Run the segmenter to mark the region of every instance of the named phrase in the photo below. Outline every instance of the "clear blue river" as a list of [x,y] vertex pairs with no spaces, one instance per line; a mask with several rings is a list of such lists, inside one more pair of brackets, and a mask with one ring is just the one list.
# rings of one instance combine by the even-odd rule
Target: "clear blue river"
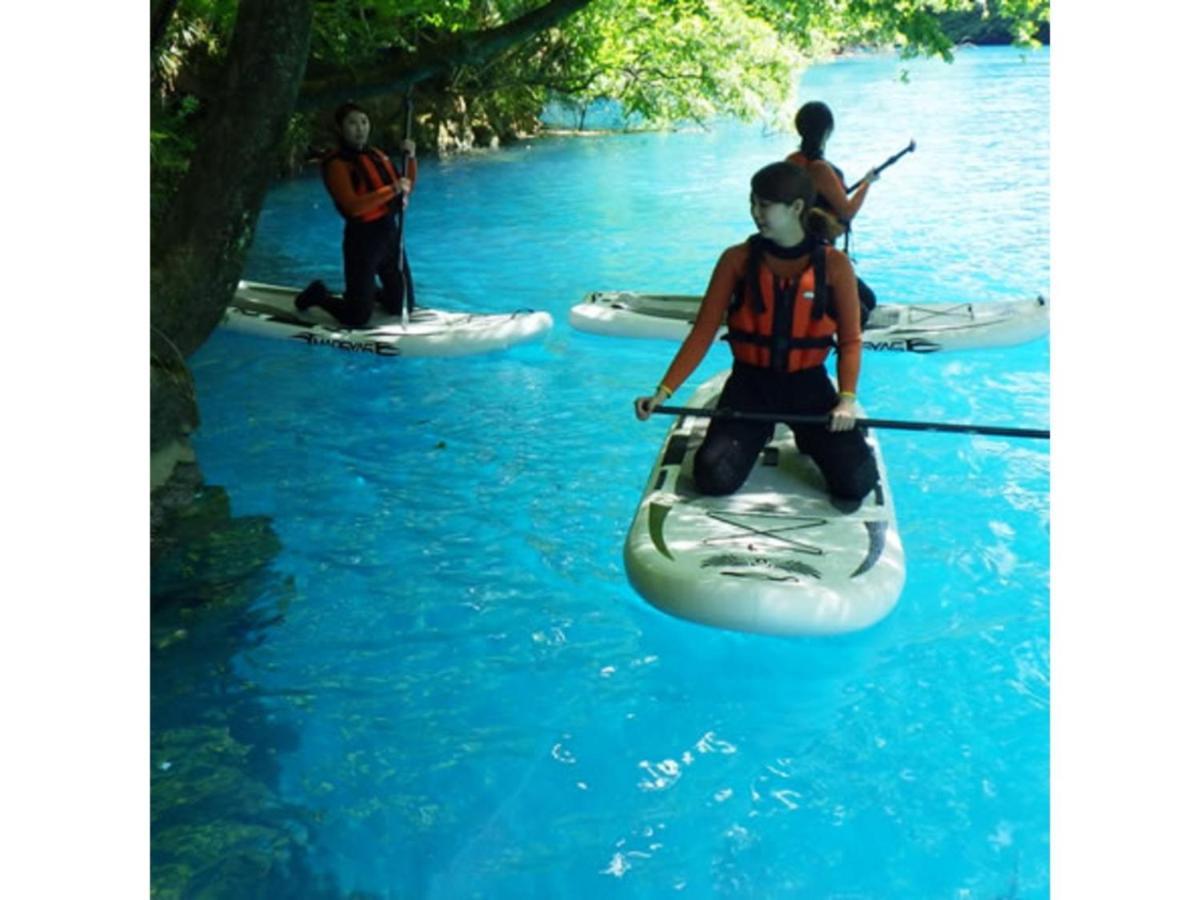
[[[1049,445],[1042,441],[880,431],[909,572],[895,612],[869,631],[830,639],[782,639],[725,632],[670,618],[644,603],[625,580],[621,545],[669,420],[636,421],[630,401],[658,383],[675,345],[583,335],[568,326],[568,308],[596,288],[701,294],[720,250],[749,235],[748,177],[796,147],[794,133],[726,122],[701,131],[549,138],[444,162],[425,157],[405,230],[420,304],[460,310],[548,309],[557,323],[546,339],[501,353],[458,359],[378,358],[219,331],[193,358],[203,423],[194,440],[206,480],[227,490],[234,517],[267,517],[282,549],[217,610],[161,609],[154,614],[152,770],[156,896],[388,898],[668,897],[1033,898],[1049,896]],[[852,255],[882,302],[982,302],[1049,292],[1049,50],[963,49],[953,64],[870,55],[842,59],[804,72],[799,97],[825,99],[838,119],[827,154],[852,180],[915,138],[918,149],[884,173],[856,222]],[[865,354],[859,396],[874,416],[1049,427],[1049,342],[930,356]],[[299,286],[315,276],[341,286],[340,225],[315,173],[272,188],[244,277]],[[715,346],[691,385],[729,365],[724,343]]]

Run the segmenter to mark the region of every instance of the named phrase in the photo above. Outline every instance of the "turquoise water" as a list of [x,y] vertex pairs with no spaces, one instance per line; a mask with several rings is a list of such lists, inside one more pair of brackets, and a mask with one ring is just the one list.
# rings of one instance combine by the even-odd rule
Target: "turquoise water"
[[[195,443],[207,481],[227,488],[236,517],[268,516],[282,547],[266,569],[231,587],[249,605],[187,616],[170,606],[155,613],[156,634],[187,630],[153,652],[153,792],[171,810],[155,819],[155,881],[183,896],[606,897],[1028,898],[1049,895],[1049,454],[1045,442],[898,432],[880,433],[908,561],[908,584],[893,615],[865,633],[830,639],[787,640],[722,632],[668,618],[642,602],[624,580],[621,543],[668,422],[636,422],[630,402],[658,382],[674,345],[593,337],[569,329],[567,311],[586,291],[605,288],[701,293],[720,250],[749,234],[748,176],[794,148],[793,135],[726,123],[706,131],[545,139],[495,153],[441,162],[424,160],[406,232],[420,303],[460,310],[549,309],[557,324],[546,340],[500,354],[464,359],[381,359],[218,332],[193,359],[203,422]],[[963,50],[954,64],[857,56],[807,71],[800,96],[825,99],[839,118],[828,155],[853,179],[915,138],[918,149],[883,175],[854,227],[858,269],[884,302],[993,300],[1049,290],[1048,51]],[[859,392],[872,415],[1044,427],[1049,420],[1049,346],[1046,340],[1016,348],[919,357],[866,356]],[[315,176],[274,187],[262,216],[245,277],[296,285],[318,276],[340,285],[339,225]],[[691,384],[727,366],[725,346],[716,346]]]

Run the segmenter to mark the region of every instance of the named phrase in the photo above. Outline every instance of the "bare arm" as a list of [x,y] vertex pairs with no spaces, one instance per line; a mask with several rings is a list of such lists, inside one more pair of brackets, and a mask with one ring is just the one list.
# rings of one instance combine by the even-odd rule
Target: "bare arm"
[[878,177],[872,169],[851,197],[847,195],[840,178],[829,164],[821,159],[811,163],[808,167],[816,192],[825,198],[838,216],[844,222],[849,222],[857,213],[865,201],[870,184]]

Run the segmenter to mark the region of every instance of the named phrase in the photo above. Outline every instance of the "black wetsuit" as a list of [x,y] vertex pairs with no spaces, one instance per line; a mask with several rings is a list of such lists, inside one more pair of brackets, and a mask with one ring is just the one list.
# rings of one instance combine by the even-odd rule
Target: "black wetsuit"
[[[826,251],[820,241],[811,236],[796,247],[782,248],[757,236],[751,236],[745,270],[736,285],[729,310],[727,335],[736,356],[749,352],[750,358],[736,358],[716,406],[741,412],[826,417],[837,405],[840,398],[825,368],[821,342],[838,346],[828,331],[827,317],[837,320],[825,278]],[[775,422],[727,417],[714,417],[694,458],[693,477],[698,492],[711,495],[726,495],[736,492],[747,479],[759,454],[775,434]],[[862,430],[831,431],[826,424],[791,423],[780,417],[791,429],[798,449],[812,458],[824,477],[829,494],[838,502],[857,503],[874,488],[879,478],[876,460]],[[793,261],[807,256],[812,274],[811,314],[794,312],[803,276],[795,276],[790,292],[776,272],[770,307],[758,288],[762,254],[768,252],[777,259]],[[786,350],[789,342],[803,342],[818,355],[815,363],[799,358],[800,369],[787,371],[792,351]],[[761,333],[762,319],[748,329],[745,303],[755,302],[756,315],[771,319],[770,335]],[[724,255],[713,276],[714,285],[730,267],[736,271],[737,263]],[[811,331],[799,335],[795,329],[806,321]]]
[[[783,374],[736,360],[718,401],[718,407],[748,412],[784,412],[803,416],[826,415],[836,406],[839,397],[823,365]],[[774,423],[730,418],[714,418],[695,456],[693,474],[696,487],[702,494],[727,495],[737,491],[749,476],[758,455],[775,433]],[[799,450],[813,459],[826,481],[828,491],[837,502],[860,502],[878,483],[878,467],[861,428],[833,432],[824,424],[789,424]]]
[[[400,202],[397,198],[385,216],[365,222],[348,217],[344,228],[342,246],[345,287],[344,297],[333,296],[322,281],[314,281],[297,297],[296,306],[302,310],[314,305],[324,309],[344,324],[351,327],[363,327],[369,322],[376,299],[389,314],[400,315],[406,299],[411,314],[413,296],[410,271],[406,258],[402,259],[398,221]],[[377,164],[366,154],[343,146],[336,156],[352,166]],[[380,181],[390,177],[390,173],[381,173]],[[382,287],[376,289],[377,276]]]

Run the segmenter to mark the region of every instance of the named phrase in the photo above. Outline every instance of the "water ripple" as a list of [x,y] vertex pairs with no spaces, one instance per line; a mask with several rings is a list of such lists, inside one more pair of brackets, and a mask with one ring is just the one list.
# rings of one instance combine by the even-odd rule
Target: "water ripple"
[[[792,137],[721,122],[708,131],[547,141],[467,159],[426,162],[405,232],[421,301],[459,309],[548,308],[557,326],[544,342],[477,359],[376,360],[219,333],[195,356],[203,424],[196,440],[207,479],[226,486],[237,513],[269,515],[285,548],[273,565],[294,579],[295,593],[277,628],[236,662],[281,719],[296,724],[298,747],[274,759],[282,797],[312,814],[314,859],[345,891],[442,897],[607,896],[616,882],[634,897],[698,890],[716,895],[867,897],[994,896],[1007,889],[1019,856],[1021,897],[1047,893],[1049,447],[1034,442],[940,434],[880,433],[908,560],[908,582],[897,610],[876,628],[849,638],[792,641],[723,633],[671,619],[644,605],[625,582],[623,536],[668,423],[635,421],[629,401],[655,385],[675,348],[667,342],[611,340],[571,331],[566,312],[586,291],[604,288],[702,292],[719,250],[749,234],[745,184],[753,170],[791,150]],[[829,154],[853,177],[915,137],[919,150],[885,173],[856,224],[853,250],[860,270],[884,300],[989,302],[1048,290],[1047,56],[991,48],[962,52],[954,66],[866,55],[808,71],[800,94],[825,98],[839,115]],[[868,356],[859,389],[874,416],[1044,427],[1049,418],[1048,340],[1020,347],[913,359]],[[288,283],[340,278],[339,228],[314,177],[273,188],[257,232],[247,276]],[[716,347],[694,381],[726,367],[728,351]]]

